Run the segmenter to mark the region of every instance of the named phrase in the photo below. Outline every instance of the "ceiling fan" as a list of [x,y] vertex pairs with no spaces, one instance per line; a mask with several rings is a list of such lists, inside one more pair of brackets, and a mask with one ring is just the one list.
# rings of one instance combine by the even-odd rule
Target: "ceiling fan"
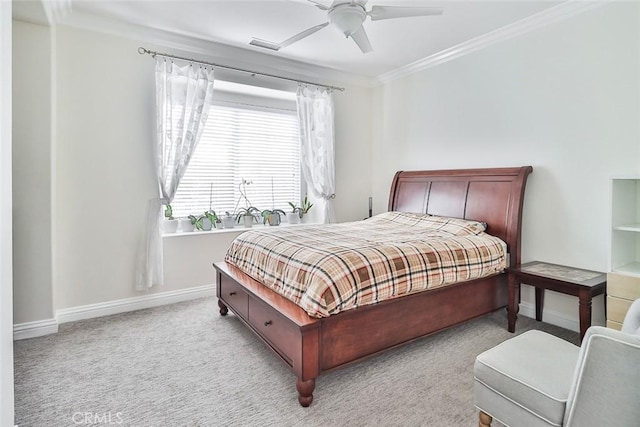
[[441,15],[444,11],[440,8],[428,7],[376,6],[372,6],[370,10],[366,11],[366,4],[368,0],[334,0],[330,7],[313,0],[306,0],[327,13],[327,21],[303,31],[279,43],[253,38],[250,44],[255,46],[277,51],[309,36],[331,24],[347,37],[352,39],[364,54],[373,50],[363,25],[368,15],[372,21],[387,19],[421,16]]

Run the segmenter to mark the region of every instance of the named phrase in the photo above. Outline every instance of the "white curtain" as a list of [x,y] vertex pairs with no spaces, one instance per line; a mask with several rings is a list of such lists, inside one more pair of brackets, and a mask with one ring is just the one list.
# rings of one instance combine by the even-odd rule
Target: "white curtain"
[[149,200],[147,211],[147,226],[146,245],[142,252],[136,280],[136,289],[145,290],[155,285],[163,285],[163,248],[160,228],[162,216],[162,205],[170,204],[196,147],[207,119],[208,112],[213,100],[214,73],[212,69],[202,66],[191,64],[180,66],[169,60],[162,58],[156,58],[156,92],[157,136],[154,146],[154,164],[158,181],[159,197]]
[[332,89],[327,88],[309,87],[300,84],[297,91],[297,109],[300,127],[301,143],[301,160],[303,176],[307,184],[307,188],[319,203],[320,216],[316,218],[323,223],[330,223],[335,222],[333,203],[335,196],[335,166],[334,143],[334,108]]

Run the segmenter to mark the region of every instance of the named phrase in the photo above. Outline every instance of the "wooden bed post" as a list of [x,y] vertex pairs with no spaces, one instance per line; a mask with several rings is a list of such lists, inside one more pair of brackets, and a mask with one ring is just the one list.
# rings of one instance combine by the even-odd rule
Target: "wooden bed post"
[[297,350],[297,354],[293,362],[293,370],[297,377],[296,386],[298,393],[298,400],[301,406],[307,407],[313,402],[313,392],[315,388],[315,381],[320,373],[319,348],[320,338],[319,321],[301,330],[301,346]]
[[313,393],[315,386],[315,379],[312,379],[304,381],[297,379],[296,384],[296,388],[298,392],[298,400],[301,406],[306,407],[310,406],[313,400]]

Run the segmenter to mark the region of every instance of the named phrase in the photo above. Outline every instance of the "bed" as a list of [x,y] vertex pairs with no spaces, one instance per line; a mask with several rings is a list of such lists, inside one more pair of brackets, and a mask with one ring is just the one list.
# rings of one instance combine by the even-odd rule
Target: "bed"
[[[226,315],[230,309],[291,368],[295,375],[299,403],[305,407],[312,404],[316,378],[322,373],[505,307],[507,303],[507,281],[504,273],[419,292],[319,318],[311,316],[302,308],[226,262],[214,263],[220,315]],[[392,182],[388,205],[389,211],[420,213],[473,220],[486,223],[486,232],[501,239],[506,243],[509,255],[508,266],[514,266],[520,262],[521,218],[526,179],[533,169],[529,166],[509,168],[397,172]]]

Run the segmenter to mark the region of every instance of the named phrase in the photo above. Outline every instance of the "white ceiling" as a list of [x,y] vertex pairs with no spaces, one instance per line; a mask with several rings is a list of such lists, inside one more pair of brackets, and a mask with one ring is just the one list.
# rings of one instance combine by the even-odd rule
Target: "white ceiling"
[[[364,55],[352,40],[348,40],[331,25],[310,36],[277,52],[248,45],[253,37],[278,43],[308,28],[328,21],[326,13],[305,0],[219,0],[197,1],[189,0],[155,1],[53,0],[59,5],[53,8],[59,12],[56,21],[60,23],[71,22],[78,16],[95,16],[112,21],[173,33],[341,71],[365,77],[378,77],[457,46],[533,16],[557,6],[562,1],[529,1],[513,0],[491,1],[369,0],[366,5],[368,10],[373,5],[418,6],[441,7],[444,15],[371,21],[368,17],[364,25],[374,50]],[[34,14],[32,2],[19,1],[14,3],[14,16],[25,20],[25,15]],[[316,0],[330,7],[332,0]]]

